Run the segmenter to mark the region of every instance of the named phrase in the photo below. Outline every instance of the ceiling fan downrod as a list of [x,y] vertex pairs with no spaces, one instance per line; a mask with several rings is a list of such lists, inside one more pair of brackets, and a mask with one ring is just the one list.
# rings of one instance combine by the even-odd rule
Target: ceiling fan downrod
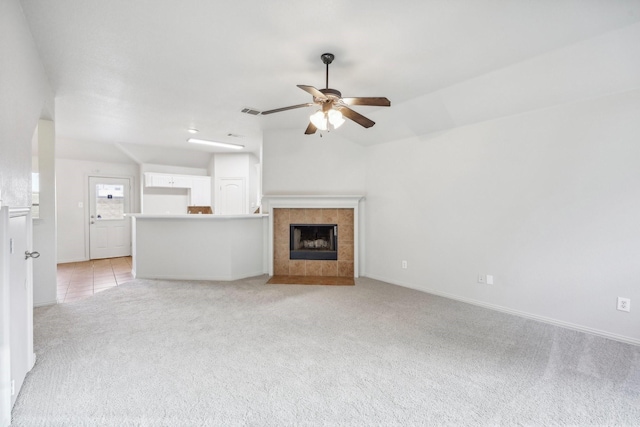
[[329,53],[325,53],[321,55],[322,62],[326,65],[326,89],[329,89],[328,85],[329,65],[330,64],[331,64],[335,57],[334,54]]

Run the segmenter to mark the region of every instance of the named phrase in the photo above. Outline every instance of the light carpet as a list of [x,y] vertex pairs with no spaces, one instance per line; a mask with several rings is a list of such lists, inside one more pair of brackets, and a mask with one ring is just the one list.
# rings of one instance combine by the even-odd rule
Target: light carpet
[[640,347],[569,330],[364,278],[358,279],[355,287],[275,285],[265,286],[267,275],[235,282],[187,282],[136,280],[79,302],[36,309],[34,318],[37,364],[26,379],[13,411],[13,426],[197,426],[378,425],[382,426],[441,425],[640,425]]

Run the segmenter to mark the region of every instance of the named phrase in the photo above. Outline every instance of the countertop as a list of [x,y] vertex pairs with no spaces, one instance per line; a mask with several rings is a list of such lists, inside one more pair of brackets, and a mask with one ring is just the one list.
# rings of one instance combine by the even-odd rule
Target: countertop
[[210,220],[240,219],[251,219],[268,217],[268,214],[252,214],[230,215],[204,214],[154,214],[132,213],[128,213],[124,216],[134,217],[137,219],[177,219]]

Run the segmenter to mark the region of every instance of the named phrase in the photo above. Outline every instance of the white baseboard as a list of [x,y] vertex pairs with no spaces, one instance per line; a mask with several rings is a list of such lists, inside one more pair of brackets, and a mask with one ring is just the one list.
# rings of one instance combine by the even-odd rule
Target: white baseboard
[[538,315],[476,300],[427,288],[420,288],[416,286],[392,280],[388,278],[374,275],[368,275],[369,278],[427,293],[466,303],[497,311],[522,317],[561,327],[594,335],[599,336],[617,341],[635,345],[640,345],[640,339],[620,335],[556,319]]
[[58,304],[58,300],[56,298],[56,300],[41,302],[36,303],[34,302],[33,306],[34,308],[38,307],[42,307],[55,305]]
[[82,257],[84,258],[66,259],[59,259],[57,260],[57,264],[71,263],[76,262],[83,262],[90,261],[90,259],[86,258]]
[[135,275],[135,279],[145,279],[166,280],[189,281],[187,280],[202,281],[232,281],[244,279],[263,275],[268,273],[262,271],[256,272],[248,272],[240,275],[218,276],[189,276],[157,275]]

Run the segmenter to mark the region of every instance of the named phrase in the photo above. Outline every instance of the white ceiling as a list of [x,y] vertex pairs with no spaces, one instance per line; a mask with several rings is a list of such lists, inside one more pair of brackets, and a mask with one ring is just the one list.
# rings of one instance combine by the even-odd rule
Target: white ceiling
[[[264,129],[299,129],[302,138],[315,138],[303,135],[312,108],[284,112],[267,116],[252,116],[239,112],[244,107],[266,110],[311,101],[311,96],[296,87],[296,83],[324,87],[324,68],[319,55],[329,51],[337,56],[330,68],[330,87],[340,90],[344,96],[388,96],[391,108],[354,107],[378,123],[367,130],[350,121],[337,131],[358,144],[369,145],[430,133],[466,124],[638,86],[637,58],[628,59],[628,51],[612,52],[610,45],[639,36],[640,0],[544,0],[532,1],[462,0],[450,1],[398,0],[391,2],[364,0],[318,0],[311,2],[288,0],[213,1],[209,0],[20,0],[56,96],[56,129],[61,152],[99,152],[111,149],[138,162],[204,167],[213,149],[187,146],[187,127],[199,128],[198,137],[244,144],[249,151],[258,153]],[[632,61],[626,72],[607,69],[598,55],[611,56],[613,60]],[[611,72],[618,83],[610,85]]]

